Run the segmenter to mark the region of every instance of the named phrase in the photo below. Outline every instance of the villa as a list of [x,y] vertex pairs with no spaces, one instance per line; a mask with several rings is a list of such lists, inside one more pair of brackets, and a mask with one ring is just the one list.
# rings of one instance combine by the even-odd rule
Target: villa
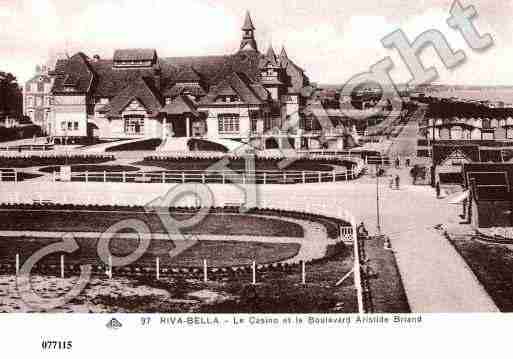
[[328,135],[321,133],[305,113],[308,97],[309,78],[302,69],[291,60],[284,47],[278,56],[271,45],[265,54],[260,53],[255,38],[255,27],[248,12],[242,27],[242,38],[240,47],[235,53],[223,56],[183,57],[160,57],[155,49],[121,49],[115,51],[112,59],[101,59],[98,55],[91,58],[80,52],[57,64],[52,92],[51,123],[48,134],[57,142],[79,141],[86,139],[143,139],[162,138],[161,150],[178,150],[188,138],[199,138],[216,142],[236,141],[250,144],[257,148],[281,147],[306,148],[318,148],[323,145],[330,148],[343,149],[345,132],[343,128],[331,128]]

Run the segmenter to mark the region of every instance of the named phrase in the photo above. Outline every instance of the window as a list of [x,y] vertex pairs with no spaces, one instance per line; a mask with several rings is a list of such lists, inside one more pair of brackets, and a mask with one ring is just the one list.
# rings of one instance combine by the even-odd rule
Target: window
[[62,121],[61,124],[61,129],[62,131],[66,131],[66,121]]
[[251,131],[252,133],[256,133],[257,131],[257,122],[259,122],[255,119],[251,119]]
[[72,122],[68,122],[67,127],[67,129],[71,131],[73,129],[72,124]]
[[74,129],[75,131],[79,130],[79,123],[78,122],[74,122]]
[[144,117],[138,116],[125,116],[125,133],[128,134],[143,134],[144,132]]
[[222,134],[225,133],[238,133],[240,128],[239,120],[239,116],[235,114],[222,114],[224,115],[219,115],[218,120],[218,132]]

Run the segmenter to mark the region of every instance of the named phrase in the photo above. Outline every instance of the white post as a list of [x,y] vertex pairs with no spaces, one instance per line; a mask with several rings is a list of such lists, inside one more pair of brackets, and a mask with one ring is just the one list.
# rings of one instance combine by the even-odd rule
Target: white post
[[303,184],[306,183],[306,176],[305,171],[302,171],[302,180]]
[[164,172],[162,172],[162,183],[165,184],[166,182],[166,173]]
[[305,261],[302,261],[302,284],[305,285],[306,283],[306,266]]
[[252,284],[255,285],[256,285],[256,263],[254,260],[252,263]]
[[20,258],[19,254],[16,254],[16,260],[15,258],[16,266],[16,276],[20,275],[19,274],[20,266]]
[[204,283],[207,283],[208,281],[208,272],[207,261],[205,258],[203,261],[203,279]]
[[53,171],[53,182],[56,182],[56,173],[57,172]]
[[267,172],[264,172],[263,175],[263,181],[265,185],[267,182]]
[[64,270],[64,255],[61,255],[60,262],[61,271],[60,274],[62,279],[63,279],[65,275]]
[[14,171],[14,182],[16,183],[18,182],[18,178],[17,173],[18,173],[16,169]]
[[156,279],[159,280],[160,280],[160,262],[159,257],[156,257]]
[[205,174],[206,173],[202,172],[202,183],[205,184],[206,179],[205,178]]
[[104,170],[103,177],[104,182],[107,182],[107,172],[105,171]]
[[182,183],[185,183],[185,172],[182,172]]
[[112,256],[109,255],[108,260],[108,275],[109,279],[112,279],[113,275],[112,270]]
[[85,181],[87,184],[88,180],[89,175],[87,170],[85,173]]
[[226,182],[225,171],[222,171],[222,183],[225,184]]
[[353,238],[354,262],[354,282],[356,287],[358,307],[359,313],[362,314],[364,313],[363,296],[362,286],[361,279],[361,270],[359,252],[359,245],[357,235],[356,224],[353,218],[352,223]]
[[322,174],[319,170],[318,175],[318,180],[320,184],[322,181]]
[[122,182],[125,183],[126,183],[126,173],[124,170],[122,173]]
[[333,170],[332,175],[333,182],[336,182],[336,172],[337,171]]

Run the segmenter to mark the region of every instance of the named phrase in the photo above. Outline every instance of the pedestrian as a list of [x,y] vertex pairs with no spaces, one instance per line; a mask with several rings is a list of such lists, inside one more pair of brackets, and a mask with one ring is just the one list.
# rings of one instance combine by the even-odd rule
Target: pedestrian
[[410,162],[411,164],[410,159],[408,156],[406,159],[406,167],[410,167]]
[[368,236],[368,232],[363,222],[361,222],[359,226],[357,228],[357,233],[358,239],[366,239]]
[[395,168],[398,169],[400,168],[400,160],[398,156],[395,161]]
[[398,175],[396,175],[395,179],[396,189],[399,189],[400,187],[400,176]]
[[389,188],[392,189],[393,189],[394,181],[394,179],[391,175],[389,182]]
[[440,183],[439,180],[436,184],[435,189],[436,187],[436,195],[437,199],[440,198],[441,192]]

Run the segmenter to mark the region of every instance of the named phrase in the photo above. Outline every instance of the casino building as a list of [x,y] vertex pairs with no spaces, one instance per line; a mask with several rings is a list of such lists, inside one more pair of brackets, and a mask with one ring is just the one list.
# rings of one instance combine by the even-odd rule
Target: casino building
[[[317,147],[320,142],[315,140],[321,135],[310,130],[303,114],[307,99],[305,88],[309,86],[309,79],[303,70],[289,58],[285,49],[277,56],[271,45],[264,55],[259,51],[255,37],[255,27],[248,11],[244,20],[240,47],[235,53],[222,56],[182,57],[160,57],[155,49],[121,49],[115,51],[112,59],[102,59],[96,55],[91,58],[80,52],[57,64],[55,81],[52,90],[52,109],[53,123],[51,135],[56,142],[88,138],[111,139],[162,138],[164,150],[178,150],[184,138],[200,138],[215,141],[235,141],[249,143],[259,148],[265,148],[271,143],[281,148],[286,140],[295,148]],[[330,130],[330,136],[327,142],[330,147],[343,148],[342,131]],[[284,123],[296,124],[288,131],[282,130]]]

